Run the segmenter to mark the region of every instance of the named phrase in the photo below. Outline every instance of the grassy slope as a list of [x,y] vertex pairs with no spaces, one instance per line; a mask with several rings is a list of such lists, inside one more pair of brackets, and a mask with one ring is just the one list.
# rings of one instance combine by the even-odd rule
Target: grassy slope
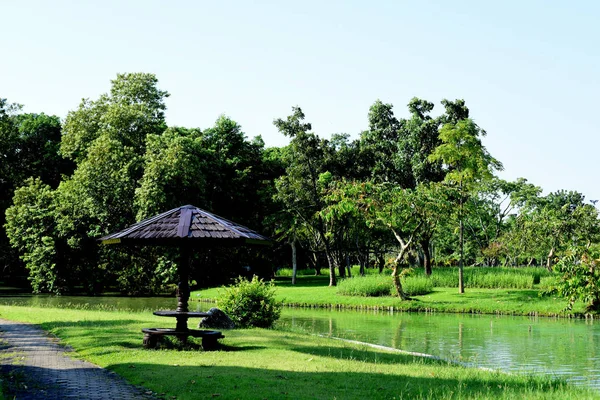
[[[279,278],[276,282],[277,288],[277,298],[290,305],[305,306],[327,306],[357,308],[379,308],[386,309],[392,307],[397,310],[412,311],[465,312],[493,314],[532,315],[548,316],[567,315],[562,311],[567,303],[564,299],[547,296],[540,297],[537,289],[473,289],[467,288],[462,296],[455,288],[436,288],[433,293],[421,296],[415,296],[413,300],[404,302],[394,297],[357,297],[338,295],[336,287],[327,287],[328,281],[325,277],[299,277],[297,285],[292,286],[289,279]],[[215,288],[192,292],[191,300],[208,301],[218,298],[220,288]],[[581,315],[584,311],[583,304],[577,303],[571,313],[573,315]]]
[[168,398],[189,399],[213,397],[243,399],[336,399],[417,399],[421,398],[436,399],[563,399],[600,398],[599,394],[548,380],[497,373],[451,365],[441,362],[300,334],[258,329],[227,331],[223,340],[224,350],[215,352],[165,350],[144,350],[141,346],[141,327],[165,325],[165,320],[145,313],[139,313],[0,306],[0,317],[13,320],[35,323],[59,337],[76,351],[73,355],[113,370],[135,384],[144,386]]

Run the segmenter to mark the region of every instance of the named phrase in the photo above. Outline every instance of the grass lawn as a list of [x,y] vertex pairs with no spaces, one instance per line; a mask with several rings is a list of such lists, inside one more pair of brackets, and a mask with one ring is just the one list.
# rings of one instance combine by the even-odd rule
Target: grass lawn
[[71,346],[75,351],[72,355],[87,360],[114,371],[134,384],[143,386],[167,399],[223,398],[228,399],[502,399],[567,399],[600,398],[600,394],[552,380],[484,371],[334,340],[275,330],[253,329],[226,331],[222,350],[211,352],[195,350],[144,350],[141,345],[142,338],[141,327],[165,326],[165,319],[147,313],[77,310],[12,306],[0,306],[0,318],[35,323],[60,338],[63,344]]
[[[423,311],[523,315],[556,316],[568,316],[563,310],[566,304],[565,299],[548,296],[539,296],[539,289],[481,289],[467,288],[464,294],[458,294],[457,288],[435,288],[433,293],[415,297],[410,301],[402,301],[395,297],[368,297],[346,296],[337,293],[337,288],[328,286],[328,277],[300,276],[297,280],[297,284],[293,286],[289,278],[278,278],[275,282],[277,287],[276,296],[287,305],[307,307],[373,308],[388,309],[392,307],[396,310],[409,311]],[[190,299],[194,301],[213,301],[218,298],[220,289],[215,288],[198,291],[194,291]],[[577,302],[570,314],[576,316],[581,316],[584,312],[584,305]]]

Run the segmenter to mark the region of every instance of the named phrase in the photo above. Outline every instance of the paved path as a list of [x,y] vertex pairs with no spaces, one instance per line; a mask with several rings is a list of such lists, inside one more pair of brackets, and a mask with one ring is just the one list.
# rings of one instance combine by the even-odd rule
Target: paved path
[[42,330],[32,325],[0,319],[0,378],[6,381],[4,387],[6,399],[31,400],[43,399],[54,400],[70,399],[111,400],[150,399],[154,397],[142,390],[127,383],[115,374],[90,363],[70,358],[65,353],[69,351],[58,345],[56,339],[52,339]]

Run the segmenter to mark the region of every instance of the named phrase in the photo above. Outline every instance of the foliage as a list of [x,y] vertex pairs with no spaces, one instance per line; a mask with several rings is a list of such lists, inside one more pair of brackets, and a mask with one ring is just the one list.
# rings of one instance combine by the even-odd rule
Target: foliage
[[2,228],[5,223],[5,211],[11,204],[15,190],[26,183],[28,178],[38,178],[53,189],[57,187],[63,175],[71,174],[74,164],[60,156],[58,149],[61,139],[61,124],[58,117],[41,114],[20,113],[21,107],[15,104],[10,104],[4,99],[0,99],[0,271],[5,280],[16,278],[26,275],[24,269],[23,264],[19,262],[18,252],[11,248],[8,238]]
[[63,272],[63,267],[54,237],[55,223],[53,216],[55,207],[54,198],[54,193],[50,187],[37,178],[27,180],[25,185],[15,191],[13,205],[6,212],[7,221],[6,226],[6,231],[12,246],[18,250],[29,271],[29,278],[34,294],[46,291],[57,293],[63,292],[65,288],[65,281],[67,277]]
[[464,230],[464,205],[478,183],[483,182],[492,178],[494,170],[502,170],[502,164],[491,156],[482,144],[480,137],[485,135],[485,131],[481,130],[471,119],[466,118],[453,122],[446,123],[440,131],[440,139],[442,143],[437,147],[429,157],[431,162],[442,162],[447,169],[444,181],[451,187],[452,191],[458,191],[455,202],[459,206],[456,215],[459,222],[459,273],[458,282],[459,294],[464,292],[463,270]]
[[280,315],[282,304],[275,300],[275,288],[273,282],[266,283],[261,279],[255,276],[249,281],[240,277],[236,280],[235,285],[225,288],[218,301],[219,306],[239,327],[258,327],[267,328],[271,327]]
[[[167,127],[165,117],[167,92],[158,87],[158,79],[150,73],[118,74],[108,93],[84,101],[62,121],[54,116],[21,113],[21,107],[0,98],[0,223],[7,230],[0,232],[0,268],[3,277],[29,275],[34,291],[64,293],[80,289],[95,294],[109,287],[131,294],[161,292],[175,281],[175,252],[159,248],[123,251],[110,247],[99,247],[95,239],[151,215],[185,204],[194,204],[276,238],[282,244],[260,259],[244,249],[222,251],[215,249],[194,255],[190,275],[203,286],[224,283],[243,265],[261,266],[267,275],[274,265],[289,265],[290,247],[302,264],[318,275],[325,264],[329,267],[329,284],[334,286],[337,277],[365,275],[383,270],[391,252],[397,255],[390,264],[397,292],[402,297],[401,270],[420,263],[427,275],[443,275],[431,268],[435,265],[542,265],[550,268],[572,245],[587,247],[600,243],[600,222],[597,209],[578,192],[557,191],[541,197],[541,189],[521,178],[511,183],[492,177],[501,164],[488,153],[480,140],[486,133],[472,121],[464,100],[442,100],[443,113],[433,118],[433,103],[416,97],[409,101],[407,117],[394,116],[393,106],[377,100],[368,110],[368,128],[354,141],[345,133],[334,133],[327,140],[315,134],[300,107],[293,107],[291,116],[273,121],[278,130],[290,139],[289,146],[266,149],[260,136],[249,141],[239,124],[223,114],[208,129]],[[481,269],[481,277],[464,276],[469,287],[531,287],[530,278],[511,276],[489,278]]]
[[559,275],[560,279],[555,281],[555,285],[550,287],[546,293],[555,293],[567,298],[568,302],[566,309],[571,310],[576,300],[580,300],[585,303],[588,311],[592,312],[596,312],[600,311],[600,246],[591,247],[571,246],[565,254],[553,268]]
[[291,138],[290,144],[284,155],[286,166],[285,174],[276,180],[276,186],[275,200],[282,205],[288,216],[281,221],[294,223],[294,230],[284,225],[279,230],[293,236],[299,233],[303,234],[309,238],[308,247],[315,251],[324,251],[329,267],[331,287],[336,285],[335,261],[331,246],[331,235],[327,234],[321,211],[324,207],[322,198],[326,187],[328,178],[332,174],[326,170],[326,145],[311,131],[312,125],[304,122],[305,116],[300,107],[293,107],[293,114],[284,119],[275,119],[274,124],[282,134]]

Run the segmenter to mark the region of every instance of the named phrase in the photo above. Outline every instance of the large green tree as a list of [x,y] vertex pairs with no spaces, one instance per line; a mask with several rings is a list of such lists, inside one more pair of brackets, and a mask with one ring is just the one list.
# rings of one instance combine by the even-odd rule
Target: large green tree
[[291,139],[288,150],[284,153],[285,157],[286,173],[276,181],[277,192],[275,197],[287,213],[292,214],[296,220],[301,222],[305,231],[309,232],[312,237],[311,244],[320,245],[327,259],[330,275],[330,286],[336,286],[336,261],[333,250],[331,236],[327,234],[325,222],[321,213],[325,206],[323,199],[327,182],[321,178],[326,171],[326,147],[321,139],[311,131],[312,125],[304,122],[305,115],[299,107],[293,107],[293,113],[285,119],[277,119],[273,122],[280,132]]
[[464,225],[464,205],[473,192],[479,182],[491,179],[495,170],[502,170],[502,165],[499,161],[492,157],[482,143],[481,138],[485,133],[470,119],[462,119],[455,123],[451,122],[446,123],[440,131],[440,138],[442,142],[429,157],[432,162],[441,162],[447,166],[445,181],[452,189],[457,191],[458,210],[460,255],[459,262],[459,293],[464,293],[463,263]]
[[[143,157],[146,147],[146,136],[153,134],[161,134],[166,127],[164,116],[166,92],[158,89],[156,77],[151,74],[136,73],[119,75],[112,82],[111,92],[94,101],[84,100],[77,110],[70,112],[65,120],[60,150],[63,155],[73,160],[77,164],[73,175],[62,181],[56,190],[52,192],[52,207],[47,207],[45,218],[53,219],[55,228],[52,232],[38,232],[52,239],[55,254],[60,247],[62,264],[61,275],[54,279],[61,284],[56,286],[50,281],[46,287],[53,291],[71,290],[76,286],[81,286],[88,291],[98,291],[114,273],[135,264],[123,262],[123,257],[115,256],[116,250],[98,249],[95,239],[104,234],[119,229],[135,221],[135,212],[133,202],[136,187],[143,175]],[[14,245],[19,245],[31,277],[53,264],[28,255],[36,253],[36,244],[40,242],[41,238],[31,238],[25,243],[18,243],[19,231],[14,231],[9,237]],[[36,218],[25,206],[20,213],[14,212],[8,215],[29,220]],[[43,186],[30,186],[30,191],[42,190]],[[41,196],[30,195],[35,199]]]
[[5,99],[0,99],[0,268],[4,279],[10,279],[27,274],[19,260],[18,254],[10,245],[4,229],[5,219],[5,211],[12,203],[14,191],[25,183],[28,178],[39,178],[46,184],[53,188],[57,187],[63,175],[71,175],[73,168],[73,164],[59,155],[59,148],[61,137],[61,125],[58,117],[43,114],[20,113],[21,107],[14,104],[9,104]]

